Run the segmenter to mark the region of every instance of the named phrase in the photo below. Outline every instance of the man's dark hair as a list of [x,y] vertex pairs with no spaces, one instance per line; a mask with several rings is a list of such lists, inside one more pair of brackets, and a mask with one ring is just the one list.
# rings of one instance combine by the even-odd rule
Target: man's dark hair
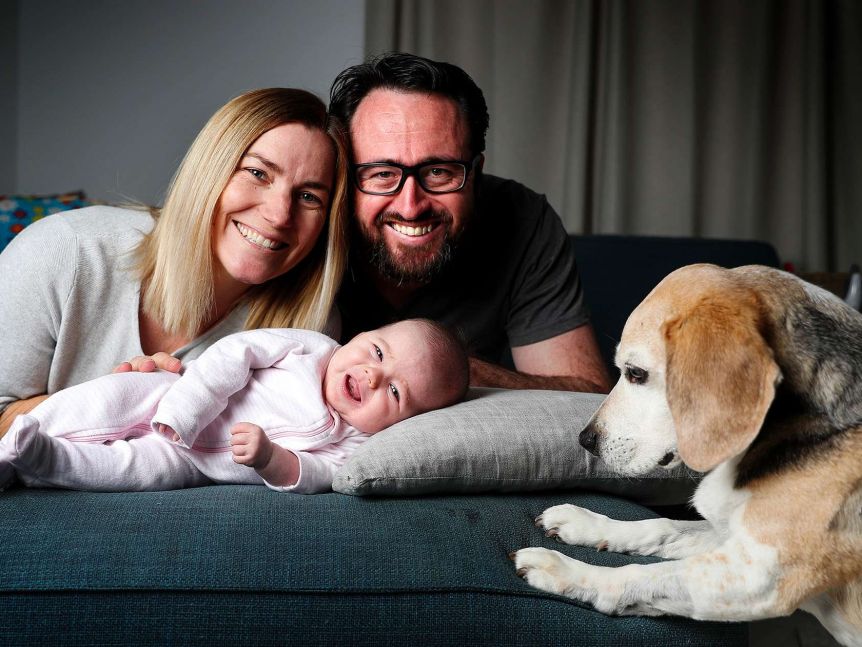
[[483,93],[468,74],[457,66],[405,53],[386,53],[361,64],[347,68],[336,77],[331,88],[329,111],[346,125],[349,130],[353,116],[360,102],[374,89],[384,89],[407,92],[423,92],[439,94],[456,102],[469,127],[471,155],[475,156],[485,151],[485,136],[489,123],[489,117]]

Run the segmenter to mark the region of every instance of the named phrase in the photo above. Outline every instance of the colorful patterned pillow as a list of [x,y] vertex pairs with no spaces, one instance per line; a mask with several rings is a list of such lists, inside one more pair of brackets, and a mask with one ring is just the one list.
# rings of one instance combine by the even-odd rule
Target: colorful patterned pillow
[[13,237],[31,223],[48,215],[62,211],[84,207],[90,204],[81,191],[62,194],[37,196],[10,195],[6,196],[0,194],[0,252],[11,241]]

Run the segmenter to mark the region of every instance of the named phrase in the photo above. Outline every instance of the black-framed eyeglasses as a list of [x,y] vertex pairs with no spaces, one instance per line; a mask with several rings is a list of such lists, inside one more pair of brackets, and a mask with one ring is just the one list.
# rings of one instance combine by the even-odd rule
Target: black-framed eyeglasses
[[409,176],[414,176],[419,184],[426,192],[438,194],[456,192],[463,188],[469,175],[480,158],[478,155],[469,161],[434,161],[412,166],[408,166],[387,162],[356,164],[352,165],[352,174],[355,185],[363,193],[374,195],[393,195],[400,192]]

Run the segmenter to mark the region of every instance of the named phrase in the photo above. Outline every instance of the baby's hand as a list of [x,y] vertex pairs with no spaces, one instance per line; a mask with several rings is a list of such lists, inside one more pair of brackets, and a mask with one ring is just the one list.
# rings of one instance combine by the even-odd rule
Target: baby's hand
[[169,426],[159,422],[158,427],[158,432],[167,438],[167,439],[175,442],[180,440],[179,435]]
[[251,423],[242,422],[235,425],[230,429],[233,460],[237,463],[257,469],[265,467],[270,461],[273,451],[273,444],[260,427]]

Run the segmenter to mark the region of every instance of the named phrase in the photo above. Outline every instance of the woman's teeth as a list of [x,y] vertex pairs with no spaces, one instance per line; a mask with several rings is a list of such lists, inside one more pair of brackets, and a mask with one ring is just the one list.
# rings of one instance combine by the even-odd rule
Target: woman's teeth
[[242,223],[234,222],[238,230],[245,239],[259,246],[272,250],[278,250],[285,246],[286,244],[266,238],[257,232],[245,226]]
[[431,232],[435,228],[436,224],[429,225],[418,227],[405,226],[397,223],[391,223],[392,228],[398,233],[409,236],[420,236]]

